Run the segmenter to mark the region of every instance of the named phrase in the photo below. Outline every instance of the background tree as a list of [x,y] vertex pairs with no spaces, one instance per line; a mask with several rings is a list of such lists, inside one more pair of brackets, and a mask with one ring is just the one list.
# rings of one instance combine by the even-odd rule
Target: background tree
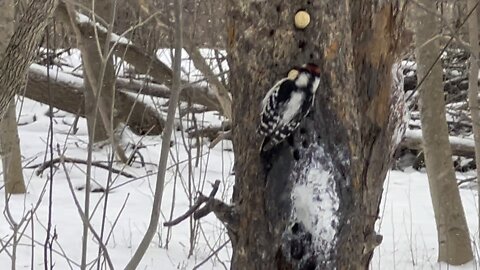
[[[5,184],[6,192],[12,194],[21,193],[25,193],[26,190],[24,181],[18,133],[16,117],[16,107],[14,98],[13,97],[9,104],[4,119],[0,120],[0,146],[2,158],[3,176]],[[15,2],[11,0],[7,0],[0,3],[0,60],[2,57],[3,52],[7,46],[10,38],[13,33],[15,14]]]
[[[90,135],[95,142],[109,139],[108,134],[112,134],[118,123],[118,119],[114,113],[115,80],[116,76],[115,68],[112,55],[106,55],[109,51],[111,46],[109,42],[100,41],[94,32],[83,33],[75,38],[80,39],[83,45],[81,48],[84,70],[89,69],[89,72],[85,72],[84,84],[85,88],[85,108]],[[89,14],[93,21],[101,20],[108,23],[112,29],[115,21],[113,10],[114,6],[113,1],[97,1],[93,2],[89,1],[85,4],[95,13]],[[101,109],[108,116],[110,125],[106,126],[99,114]],[[103,105],[102,108],[96,109],[97,102]],[[89,74],[93,74],[96,78],[89,78]],[[87,57],[90,61],[85,61],[85,57]]]
[[[233,96],[233,138],[236,176],[233,199],[236,209],[238,223],[227,223],[232,241],[233,252],[232,269],[367,269],[375,246],[380,243],[381,237],[374,232],[374,224],[377,218],[383,183],[389,166],[393,143],[394,129],[389,117],[394,110],[391,103],[391,69],[398,51],[402,31],[403,11],[399,1],[297,1],[287,2],[278,0],[265,2],[244,0],[228,2],[228,57],[231,73],[229,85]],[[259,154],[260,140],[255,131],[258,120],[260,100],[275,81],[286,75],[290,68],[308,62],[318,63],[322,68],[321,83],[316,98],[314,110],[293,137],[293,148],[285,143],[263,158]],[[305,30],[294,29],[293,20],[296,11],[304,9],[311,15],[311,22]]]
[[417,8],[417,25],[415,39],[419,79],[427,76],[419,89],[421,108],[421,120],[424,145],[424,154],[430,189],[437,227],[439,251],[437,260],[457,265],[470,261],[473,257],[471,248],[468,228],[456,182],[456,178],[452,160],[452,153],[448,138],[444,96],[442,84],[442,68],[439,62],[435,62],[440,50],[438,40],[430,41],[431,37],[437,34],[439,28],[438,19],[425,9],[435,10],[435,3],[428,0],[423,0],[418,3],[425,8]]
[[[478,99],[478,83],[480,48],[478,35],[479,33],[478,21],[480,17],[478,7],[479,3],[471,0],[469,0],[467,6],[469,10],[475,10],[470,18],[468,23],[469,33],[469,43],[471,47],[469,83],[468,95],[469,107],[471,115],[475,146],[475,156],[477,179],[480,174],[480,111]],[[480,185],[478,185],[478,194],[480,194]],[[480,227],[480,211],[479,213],[479,229]],[[480,204],[480,195],[479,197],[479,206]]]
[[0,118],[3,118],[10,101],[18,90],[25,83],[24,79],[29,66],[35,55],[36,50],[44,29],[56,8],[57,0],[46,0],[42,1],[30,1],[25,12],[21,18],[15,31],[11,38],[0,62],[0,88],[3,89],[0,95]]

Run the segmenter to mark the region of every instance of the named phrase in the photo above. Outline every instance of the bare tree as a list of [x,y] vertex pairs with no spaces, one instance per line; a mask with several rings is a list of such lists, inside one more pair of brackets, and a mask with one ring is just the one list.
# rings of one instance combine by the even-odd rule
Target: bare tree
[[[23,174],[19,141],[16,117],[16,108],[14,99],[12,97],[6,113],[4,119],[0,120],[0,147],[2,154],[3,176],[7,193],[13,194],[18,193],[25,193],[26,191]],[[0,60],[1,58],[1,54],[8,45],[8,41],[13,33],[15,13],[15,4],[13,0],[8,0],[0,2]]]
[[427,0],[418,0],[419,5],[425,8],[417,8],[416,41],[416,54],[418,66],[417,70],[419,78],[427,76],[419,90],[421,106],[421,119],[425,161],[429,182],[430,192],[436,220],[439,250],[438,260],[455,265],[466,263],[473,258],[468,229],[457,185],[452,159],[452,151],[448,139],[448,129],[446,121],[444,96],[442,82],[442,67],[436,60],[437,56],[440,51],[438,40],[428,42],[432,36],[436,35],[439,28],[438,18],[426,10],[435,10],[435,2]]
[[[477,9],[477,12],[475,12],[470,16],[468,24],[469,28],[469,42],[471,47],[469,83],[468,94],[469,106],[471,114],[475,146],[475,157],[477,177],[477,182],[480,175],[480,114],[478,98],[478,81],[480,49],[478,36],[479,32],[478,22],[479,18],[478,13],[478,1],[469,0],[467,4],[468,10],[473,10]],[[479,193],[480,195],[480,185],[478,185]],[[480,213],[479,215],[479,222],[480,220]],[[480,202],[480,196],[479,198],[479,204]]]

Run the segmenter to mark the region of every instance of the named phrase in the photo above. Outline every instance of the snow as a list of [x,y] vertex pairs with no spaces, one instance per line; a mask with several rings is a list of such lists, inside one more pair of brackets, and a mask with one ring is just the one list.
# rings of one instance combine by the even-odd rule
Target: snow
[[[383,242],[375,251],[370,268],[376,270],[387,269],[479,269],[475,261],[457,268],[436,262],[437,249],[435,223],[426,174],[409,168],[403,172],[390,171],[385,182],[379,218],[376,224],[376,231],[383,236]],[[0,208],[4,214],[0,216],[0,263],[2,269],[10,269],[12,246],[6,244],[12,236],[12,227],[9,223],[7,211],[11,213],[16,223],[29,218],[29,211],[35,211],[30,223],[22,223],[20,229],[24,231],[17,249],[16,265],[18,269],[24,268],[43,269],[43,246],[49,208],[48,201],[49,193],[45,191],[49,170],[38,176],[32,165],[42,163],[48,153],[46,141],[49,126],[48,107],[25,98],[23,105],[18,101],[19,129],[27,194],[10,196],[7,200],[0,200]],[[139,150],[146,164],[143,168],[138,162],[124,170],[138,177],[134,179],[113,175],[113,189],[109,196],[106,217],[106,234],[112,233],[106,246],[115,268],[121,269],[126,265],[142,238],[148,225],[155,184],[155,177],[161,142],[161,136],[138,137],[127,130],[123,133],[122,144],[126,146],[141,143],[144,147]],[[210,183],[217,179],[222,181],[216,197],[229,203],[235,176],[229,175],[234,165],[230,141],[223,141],[213,149],[207,148],[208,142],[202,142],[197,150],[195,140],[182,141],[182,131],[176,131],[173,136],[160,222],[164,222],[183,214],[192,203],[191,199],[199,190],[207,194],[211,191]],[[213,251],[228,241],[225,228],[212,214],[202,219],[193,229],[187,220],[169,229],[159,225],[157,235],[137,269],[191,269],[206,259]],[[60,166],[54,167],[52,222],[56,237],[52,254],[56,269],[79,269],[82,237],[82,225],[72,196],[76,196],[83,206],[86,166],[78,164],[66,163],[67,172]],[[293,207],[292,216],[304,225],[305,229],[316,234],[315,243],[330,243],[329,249],[334,246],[336,215],[339,203],[333,191],[336,187],[330,163],[311,160],[313,167],[304,173],[305,178],[293,186],[292,195]],[[54,125],[54,143],[66,148],[65,156],[74,158],[87,159],[87,131],[84,119],[79,120],[79,131],[75,134],[69,134],[75,115],[55,111]],[[461,188],[460,192],[470,231],[474,253],[478,260],[478,195],[476,190]],[[199,269],[228,269],[232,250],[229,243]],[[94,192],[91,196],[92,209],[96,209],[92,215],[91,222],[96,231],[100,231],[104,207],[103,194]],[[71,66],[61,66],[63,71],[74,74],[81,73],[81,69],[72,68],[80,64],[78,51],[72,50],[71,54],[63,60]],[[93,187],[106,187],[109,172],[93,166]],[[83,81],[76,76],[62,72],[50,72],[56,79],[82,87]],[[97,145],[93,154],[95,161],[107,161],[110,151],[110,147]],[[88,262],[97,257],[98,245],[90,232],[88,242]],[[190,61],[182,61],[185,79],[192,81],[197,72]],[[207,125],[220,125],[220,120],[212,112],[196,116]],[[35,64],[30,67],[31,72],[46,74],[46,68]],[[170,50],[158,50],[158,58],[169,61]],[[409,130],[406,136],[421,136],[421,131]],[[74,191],[69,188],[66,173],[70,176]],[[317,156],[323,154],[323,149],[316,144]],[[190,251],[191,241],[196,243],[191,256]],[[197,232],[195,239],[191,239],[190,234],[192,230]],[[6,191],[0,186],[0,196],[4,197]],[[472,176],[468,173],[457,175],[461,178]],[[60,71],[59,67],[51,66],[52,71]],[[114,163],[115,167],[121,169],[123,165]],[[473,141],[463,137],[462,142]],[[191,122],[184,122],[184,126],[190,126]],[[195,166],[197,156],[199,164]],[[221,72],[217,66],[216,73]]]
[[[335,186],[335,184],[330,173],[313,167],[308,173],[306,183],[294,186],[292,193],[293,206],[295,210],[296,218],[304,224],[307,230],[321,236],[322,240],[334,244],[335,230],[332,226],[332,222],[338,221],[337,217],[334,213],[338,210],[339,202],[332,192],[329,185]],[[324,195],[320,202],[317,201],[318,194]],[[319,224],[320,220],[324,223]]]
[[[318,262],[328,262],[334,254],[335,241],[339,223],[337,212],[339,208],[339,199],[336,193],[336,179],[332,161],[326,156],[322,145],[315,144],[302,154],[309,158],[305,161],[301,160],[294,165],[293,173],[289,178],[294,181],[292,189],[291,231],[285,234],[286,242],[298,241],[302,241],[304,245],[309,246],[302,256],[301,264],[308,260],[310,254],[315,254]],[[308,239],[312,239],[311,244]]]
[[[436,242],[437,236],[433,210],[428,187],[428,180],[426,173],[418,172],[410,168],[404,172],[390,171],[384,185],[385,190],[380,210],[380,218],[376,224],[377,232],[383,235],[383,242],[375,251],[371,264],[371,269],[377,270],[386,269],[448,269],[452,270],[459,269],[479,269],[475,262],[460,266],[454,266],[436,263],[436,257],[438,252]],[[478,260],[478,241],[479,237],[478,224],[478,209],[477,205],[478,195],[476,190],[460,188],[460,192],[469,227],[474,253]]]
[[[474,140],[470,138],[464,138],[453,136],[449,136],[449,140],[452,145],[461,145],[470,148],[474,149]],[[407,137],[418,139],[422,139],[422,131],[418,129],[414,130],[408,129],[405,134],[406,138]]]
[[[140,137],[130,134],[122,139],[134,143],[141,141],[146,148],[139,149],[147,164],[144,168],[137,163],[124,170],[137,176],[135,179],[114,176],[113,190],[109,196],[106,227],[106,234],[112,230],[115,219],[121,213],[107,245],[111,257],[115,267],[120,269],[124,267],[138,245],[148,225],[155,183],[156,165],[158,161],[161,136]],[[209,183],[217,179],[223,181],[217,197],[226,201],[231,197],[232,169],[233,157],[231,152],[223,150],[231,147],[230,142],[223,142],[210,151],[204,142],[198,168],[193,166],[190,176],[187,150],[182,143],[181,132],[176,132],[172,138],[174,145],[167,175],[162,211],[161,223],[170,220],[170,212],[174,218],[184,213],[190,204],[187,193],[195,195],[197,191],[210,192],[211,188]],[[197,227],[196,247],[192,256],[188,256],[190,245],[190,226],[188,220],[168,230],[160,225],[156,237],[138,269],[158,269],[159,264],[164,269],[191,269],[207,257],[215,249],[228,240],[223,226],[212,214],[203,219]],[[81,254],[82,226],[63,168],[60,166],[55,169],[53,188],[53,216],[52,223],[57,235],[53,248],[57,252],[61,253],[65,252],[65,256],[54,253],[55,269],[70,269],[69,263],[73,264],[73,269],[78,269]],[[44,160],[49,119],[44,115],[49,107],[26,99],[20,117],[29,123],[19,127],[24,166],[40,163]],[[17,268],[30,268],[31,248],[31,236],[36,240],[33,258],[35,269],[43,269],[43,244],[45,240],[48,208],[48,191],[40,201],[40,205],[33,219],[33,229],[28,225],[17,249]],[[87,134],[85,121],[80,119],[79,132],[73,135],[68,132],[75,116],[59,112],[54,119],[54,144],[67,145],[66,156],[86,159]],[[48,175],[48,169],[40,176],[35,175],[35,170],[26,168],[24,172],[28,193],[24,195],[12,195],[7,203],[17,223],[40,200]],[[83,206],[84,190],[78,190],[84,186],[86,166],[67,162],[66,166],[74,188],[74,193]],[[102,193],[91,193],[92,208],[97,208],[92,218],[92,225],[100,232],[103,204]],[[228,265],[230,250],[224,249],[204,265],[204,269],[224,269],[219,260]],[[5,215],[0,215],[0,250],[12,234],[12,230]],[[92,167],[94,187],[106,185],[108,172],[103,169]],[[88,260],[95,258],[99,248],[90,232],[89,239]],[[94,160],[108,160],[109,147],[102,147],[94,151]],[[1,269],[10,269],[11,260],[6,252],[0,252],[0,261]],[[6,209],[6,202],[0,199],[0,209]],[[207,121],[216,117],[212,114],[205,114]],[[36,115],[36,121],[32,122],[32,115]],[[115,168],[122,168],[121,164],[115,164]],[[165,245],[168,238],[170,242],[167,249]],[[4,188],[0,192],[4,197]],[[171,210],[174,201],[175,207]]]
[[[60,71],[59,70],[55,68],[51,68],[50,73],[49,75],[55,80],[70,85],[74,88],[78,89],[82,89],[83,87],[83,79],[79,77]],[[47,75],[47,67],[33,63],[30,67],[29,71],[46,77]]]
[[[477,269],[474,263],[461,267],[446,266],[436,262],[437,247],[435,225],[426,174],[409,169],[404,172],[389,171],[385,184],[379,219],[376,225],[377,232],[383,235],[383,243],[376,249],[370,269]],[[138,176],[138,180],[119,177],[115,180],[115,189],[110,195],[107,214],[107,232],[109,232],[117,215],[122,212],[107,246],[115,268],[123,268],[134,251],[147,227],[155,180],[154,175],[159,152],[160,136],[144,137],[141,142],[147,147],[140,150],[148,167],[142,168],[137,164],[126,170]],[[193,255],[189,258],[189,221],[184,222],[172,228],[168,250],[165,246],[168,229],[160,226],[157,235],[138,269],[160,269],[191,269],[209,255],[211,251],[228,240],[223,225],[210,215],[200,221],[201,229]],[[60,253],[65,252],[66,256],[53,253],[56,269],[70,269],[69,262],[75,270],[80,260],[81,232],[81,221],[74,205],[63,168],[58,167],[54,176],[53,197],[53,225],[58,236],[53,249]],[[308,229],[317,230],[328,225],[334,218],[333,212],[339,205],[329,194],[327,184],[331,177],[328,172],[318,167],[308,172],[305,184],[294,187],[295,207],[302,210],[295,213]],[[171,167],[167,175],[161,222],[169,220],[172,202],[176,201],[172,217],[182,215],[188,207],[188,154],[182,142],[180,132],[176,132],[172,152]],[[25,166],[43,162],[45,154],[45,140],[48,129],[48,119],[44,114],[49,107],[26,99],[19,120],[29,123],[19,127],[22,151]],[[206,146],[202,147],[201,166],[193,168],[194,186],[208,194],[210,190],[209,183],[217,179],[223,180],[217,197],[229,202],[234,178],[229,174],[233,163],[233,154],[219,145],[210,152]],[[75,116],[60,112],[54,120],[55,142],[67,146],[66,156],[86,159],[86,123],[81,119],[79,132],[75,135],[66,135]],[[9,207],[17,222],[37,203],[46,182],[48,171],[38,177],[33,169],[25,169],[24,174],[29,187],[26,195],[14,195],[10,197]],[[43,198],[33,220],[35,245],[33,258],[35,269],[43,269],[43,247],[46,219],[48,211],[48,192]],[[479,238],[477,223],[477,195],[475,190],[460,189],[473,242]],[[32,227],[28,224],[17,252],[17,268],[30,268]],[[228,267],[231,251],[228,244],[219,254],[199,269],[225,269],[219,259]],[[74,187],[83,187],[85,178],[85,165],[66,164]],[[101,222],[102,193],[92,193],[92,204],[100,204],[92,219],[93,225],[99,230]],[[0,236],[2,246],[13,233],[4,216],[0,215]],[[105,185],[107,177],[106,170],[93,167],[95,186]],[[0,252],[0,263],[3,269],[10,269],[11,260],[6,252]],[[90,260],[96,256],[98,247],[90,234],[88,255]],[[94,160],[107,160],[109,149],[105,147],[94,152]],[[314,188],[322,194],[323,201],[317,205],[313,200]],[[134,143],[141,139],[130,133],[124,139]],[[315,216],[316,207],[328,210],[322,217]],[[322,236],[326,242],[331,239],[333,231],[324,231]],[[74,194],[82,201],[85,191],[75,190]],[[224,148],[231,148],[230,142],[222,142]],[[5,201],[0,199],[0,208],[5,210]],[[214,116],[206,115],[208,120],[214,122]],[[313,226],[316,220],[321,222],[321,226]],[[317,183],[312,183],[311,179],[322,179]],[[179,161],[178,173],[175,165],[175,161]],[[126,199],[125,210],[120,211]],[[177,189],[174,197],[173,187]],[[32,122],[34,114],[37,120]]]
[[[128,45],[132,45],[133,43],[125,37],[112,33],[110,38],[112,42],[117,43],[119,43]],[[93,26],[94,21],[87,16],[78,12],[76,12],[76,14],[77,22],[81,24],[90,24]],[[97,26],[97,29],[104,33],[105,33],[109,32],[107,28],[103,26],[97,21],[95,25]]]

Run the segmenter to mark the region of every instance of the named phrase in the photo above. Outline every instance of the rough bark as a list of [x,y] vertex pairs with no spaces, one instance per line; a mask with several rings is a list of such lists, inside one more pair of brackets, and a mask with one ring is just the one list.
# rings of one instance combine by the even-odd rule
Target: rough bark
[[[448,138],[448,130],[445,113],[445,105],[442,81],[442,68],[440,62],[434,63],[438,53],[440,53],[440,47],[437,40],[424,44],[439,30],[439,24],[436,17],[423,9],[417,9],[416,41],[417,75],[422,79],[427,73],[429,68],[434,66],[419,89],[420,100],[421,104],[420,110],[421,114],[422,134],[424,142],[424,155],[437,228],[438,242],[438,260],[455,265],[466,263],[473,258],[465,216],[456,182],[452,159],[452,153]],[[418,3],[431,10],[435,10],[435,3],[429,0],[419,0]]]
[[31,0],[24,14],[18,23],[16,30],[12,36],[0,62],[0,89],[2,89],[0,96],[0,117],[2,119],[8,107],[8,104],[15,94],[25,82],[24,80],[29,66],[33,59],[41,36],[49,18],[52,16],[57,5],[57,0]]
[[[25,193],[26,191],[23,174],[19,141],[16,117],[16,107],[13,99],[11,100],[4,118],[0,122],[0,149],[2,157],[3,173],[3,177],[7,194],[12,194]],[[0,59],[3,52],[8,45],[8,41],[13,33],[15,13],[15,3],[11,0],[7,0],[0,2]]]
[[[402,21],[398,1],[312,1],[308,0],[292,1],[232,1],[228,2],[228,45],[231,91],[233,98],[233,138],[236,178],[233,200],[237,208],[239,222],[237,231],[230,231],[233,250],[231,269],[367,269],[374,248],[382,240],[374,231],[374,224],[377,218],[383,183],[389,166],[393,145],[393,126],[390,122],[391,108],[391,71],[400,37]],[[274,82],[285,75],[293,65],[301,65],[308,62],[317,63],[322,68],[321,82],[316,98],[314,109],[292,138],[293,146],[285,142],[262,158],[259,152],[261,139],[255,132],[261,98]],[[295,29],[293,23],[294,13],[301,9],[307,10],[312,18],[309,26],[303,30]]]
[[[478,86],[479,62],[480,52],[479,37],[478,39],[479,29],[478,22],[480,18],[479,14],[478,1],[469,0],[467,4],[468,10],[477,9],[469,19],[468,25],[469,29],[469,39],[471,47],[470,68],[469,83],[468,94],[469,106],[471,114],[475,146],[475,157],[477,177],[480,176],[480,112],[478,98],[479,91]],[[480,194],[480,185],[478,185],[478,194]],[[480,204],[480,195],[479,197],[479,206]],[[480,212],[479,214],[479,223],[480,221]],[[479,227],[480,229],[480,222]]]
[[[42,103],[46,104],[50,103],[48,96],[48,86],[53,93],[51,103],[52,106],[61,110],[74,114],[78,114],[82,117],[85,117],[84,95],[84,89],[82,79],[74,76],[63,73],[57,74],[52,74],[49,81],[43,69],[31,68],[28,75],[28,80],[25,92],[19,92],[24,96]],[[149,131],[149,135],[156,135],[161,134],[164,126],[164,121],[162,117],[155,109],[140,101],[134,95],[130,95],[121,91],[117,91],[115,98],[115,102],[118,108],[122,108],[117,111],[117,118],[128,125],[134,133],[141,135],[145,134]],[[131,87],[127,84],[116,85],[123,88]],[[168,96],[169,92],[165,91],[164,95]],[[152,88],[150,91],[154,92]]]

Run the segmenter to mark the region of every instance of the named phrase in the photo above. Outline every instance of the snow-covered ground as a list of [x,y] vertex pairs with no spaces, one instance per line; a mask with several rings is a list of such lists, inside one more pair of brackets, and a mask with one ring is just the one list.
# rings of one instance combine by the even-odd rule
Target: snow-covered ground
[[[436,232],[426,173],[408,169],[404,172],[391,171],[386,179],[380,218],[376,226],[384,237],[383,242],[376,250],[371,269],[477,269],[474,263],[461,267],[450,267],[436,263]],[[116,268],[123,268],[135,250],[148,225],[155,181],[155,173],[161,141],[159,137],[139,137],[129,134],[124,140],[133,143],[140,141],[145,147],[139,150],[146,162],[146,168],[137,164],[124,170],[139,177],[135,179],[114,175],[113,191],[109,196],[107,205],[106,236],[114,228],[107,245],[110,257]],[[190,223],[188,219],[170,230],[160,226],[156,237],[138,269],[191,269],[209,256],[216,249],[228,240],[223,226],[211,214],[200,221],[200,225],[196,230],[195,249],[190,257]],[[81,254],[82,224],[63,168],[59,165],[55,170],[52,200],[52,225],[57,237],[53,245],[55,269],[78,269]],[[190,189],[192,195],[199,189],[209,194],[211,182],[219,178],[222,182],[218,197],[228,201],[233,183],[231,172],[233,160],[230,142],[224,142],[210,151],[206,143],[202,146],[198,168],[193,159]],[[170,163],[173,167],[168,172],[162,208],[162,223],[183,213],[189,207],[189,172],[188,153],[182,142],[182,134],[178,130],[175,134]],[[49,120],[45,113],[49,107],[29,100],[24,101],[19,123],[29,123],[19,126],[22,152],[25,167],[43,162],[46,157],[46,142]],[[33,269],[43,269],[43,247],[49,208],[47,191],[34,215],[33,222],[20,228],[24,231],[17,248],[16,259],[17,269],[30,268],[33,261]],[[67,134],[75,116],[57,111],[54,121],[54,143],[67,148],[65,156],[86,159],[86,123],[81,119],[77,135]],[[27,195],[14,195],[9,198],[8,205],[15,222],[19,222],[38,202],[47,181],[48,170],[38,177],[35,169],[24,169],[24,175],[29,187]],[[468,220],[472,241],[477,241],[479,236],[477,222],[477,195],[474,189],[460,189],[461,194]],[[66,163],[74,189],[74,193],[83,205],[85,174],[85,165]],[[228,245],[199,269],[228,269],[230,252]],[[92,209],[96,207],[92,220],[94,228],[100,233],[103,207],[103,192],[91,194]],[[5,214],[0,216],[0,236],[2,247],[9,239],[13,232]],[[93,167],[94,187],[106,185],[108,174],[106,170]],[[1,269],[10,269],[12,247],[8,246],[0,255]],[[91,261],[98,253],[97,242],[90,233],[88,254]],[[95,149],[94,160],[108,160],[109,148]],[[197,157],[197,148],[193,146],[191,154]],[[0,209],[6,209],[4,200],[0,200]],[[211,115],[207,115],[206,119],[216,119]],[[4,192],[3,188],[0,192],[3,198]],[[474,253],[479,254],[476,247]]]
[[[14,195],[5,200],[0,198],[0,269],[11,269],[12,256],[15,258],[17,269],[44,269],[44,246],[49,209],[48,169],[40,175],[36,175],[37,169],[31,167],[49,159],[47,140],[49,123],[48,106],[26,99],[23,103],[18,101],[19,127],[25,179],[28,185],[26,195]],[[386,179],[377,230],[383,237],[383,243],[376,249],[371,265],[371,269],[480,269],[475,262],[461,267],[453,267],[437,263],[436,230],[426,174],[408,168],[405,172],[391,171]],[[112,174],[112,191],[108,197],[104,232],[108,254],[116,269],[123,269],[140,242],[148,225],[153,198],[161,140],[160,136],[138,137],[126,131],[122,144],[141,144],[140,153],[144,159],[145,167],[138,162],[124,170],[137,178],[129,178]],[[213,181],[222,180],[216,197],[228,202],[231,196],[234,178],[231,174],[233,163],[233,155],[230,142],[224,141],[212,149],[208,149],[208,142],[203,140],[197,148],[195,140],[190,140],[180,131],[175,131],[173,139],[162,206],[161,224],[184,213],[192,203],[197,191],[209,194]],[[212,214],[195,223],[188,219],[170,229],[159,225],[156,237],[137,269],[193,269],[201,264],[200,269],[228,269],[231,251],[224,227]],[[67,172],[59,163],[54,168],[52,203],[52,232],[56,236],[53,245],[53,258],[55,269],[78,269],[81,257],[82,233],[82,222],[73,199],[74,195],[83,206],[86,165],[66,163]],[[65,157],[87,160],[87,132],[85,120],[80,118],[78,131],[74,136],[70,131],[75,115],[56,111],[53,125],[54,135],[54,148],[58,144],[61,150],[66,149]],[[479,254],[477,242],[479,238],[477,196],[475,189],[460,189],[468,222],[474,251],[478,262]],[[91,192],[91,222],[97,233],[101,232],[104,203],[104,192]],[[79,51],[74,51],[63,63],[63,71],[81,75]],[[93,188],[105,187],[108,180],[108,171],[97,167],[92,167]],[[183,61],[184,80],[194,81],[202,79],[190,61]],[[98,255],[98,242],[90,232],[88,246],[88,262],[92,262]],[[110,152],[109,147],[96,147],[93,154],[94,161],[108,161]],[[19,224],[19,242],[14,255],[12,245],[12,229],[10,213],[14,223]],[[218,117],[211,113],[197,115],[197,120],[206,125],[219,123]],[[159,50],[157,56],[168,65],[171,53]],[[119,74],[124,75],[129,66],[121,66]],[[4,189],[0,188],[0,196],[4,199]],[[205,51],[201,51],[204,56],[214,57]],[[115,168],[122,169],[121,164],[114,164]],[[74,189],[69,188],[69,178]],[[221,72],[217,65],[215,72]],[[218,253],[213,252],[224,246]]]
[[[390,171],[385,181],[383,198],[380,212],[381,218],[377,223],[377,229],[383,236],[383,242],[375,251],[371,264],[371,269],[443,269],[480,269],[477,263],[473,262],[465,265],[456,267],[437,263],[436,260],[438,251],[437,246],[437,236],[433,210],[429,190],[426,172],[419,172],[410,168],[403,172],[397,171]],[[478,243],[479,236],[478,225],[478,209],[477,205],[478,195],[475,189],[460,188],[460,193],[467,218],[472,242],[473,251],[478,261],[479,256]]]
[[[147,166],[143,167],[138,163],[124,170],[138,177],[139,179],[113,176],[112,192],[108,197],[105,236],[114,228],[107,245],[110,257],[116,268],[123,269],[141,240],[149,222],[151,208],[161,141],[160,136],[140,137],[130,134],[124,137],[124,142],[136,143],[140,141],[146,148],[139,149]],[[181,215],[189,208],[189,197],[195,197],[196,191],[210,192],[212,183],[217,179],[222,181],[217,197],[229,201],[233,179],[230,174],[233,162],[230,142],[222,142],[209,151],[206,140],[201,150],[198,167],[195,167],[195,157],[192,161],[192,173],[189,173],[188,153],[183,143],[181,132],[177,132],[172,139],[173,143],[162,206],[161,223]],[[222,225],[212,214],[202,219],[199,226],[194,227],[196,237],[193,255],[189,257],[191,229],[189,219],[169,229],[159,225],[158,233],[138,269],[191,269],[228,240]],[[57,163],[53,180],[52,211],[52,231],[57,235],[53,245],[55,269],[77,269],[80,262],[82,237],[82,222],[74,202],[65,172],[61,165]],[[50,157],[46,153],[49,119],[45,114],[49,107],[26,99],[21,112],[20,123],[29,123],[19,126],[19,132],[24,166],[28,167],[42,162]],[[33,269],[43,269],[43,247],[45,240],[49,205],[48,185],[38,208],[35,212],[32,223],[19,229],[25,230],[17,248],[16,260],[17,269],[30,268],[33,260]],[[80,118],[79,129],[76,135],[69,135],[70,124],[75,120],[73,115],[59,112],[54,119],[54,146],[59,143],[62,150],[66,148],[65,157],[87,160],[87,137],[86,122]],[[12,195],[8,201],[8,206],[15,222],[19,223],[38,202],[47,181],[48,169],[38,176],[35,169],[25,169],[24,174],[28,192],[26,195]],[[10,269],[12,247],[2,248],[11,239],[12,231],[5,214],[0,216],[0,238],[1,242],[0,269]],[[86,165],[66,163],[68,173],[74,188],[73,192],[83,206]],[[103,215],[103,193],[91,192],[91,209],[96,208],[91,222],[99,234]],[[230,251],[226,248],[204,265],[202,269],[226,269],[221,264],[228,265]],[[92,167],[94,187],[106,186],[109,171],[96,167]],[[95,150],[93,159],[97,161],[108,161],[109,147]],[[89,261],[97,257],[98,245],[90,233],[89,244]],[[6,208],[6,200],[0,199],[0,207],[3,213]],[[197,147],[192,147],[192,156],[197,157]],[[5,193],[3,187],[0,192],[3,199]],[[205,117],[215,119],[211,114]],[[114,165],[121,170],[121,165]]]

